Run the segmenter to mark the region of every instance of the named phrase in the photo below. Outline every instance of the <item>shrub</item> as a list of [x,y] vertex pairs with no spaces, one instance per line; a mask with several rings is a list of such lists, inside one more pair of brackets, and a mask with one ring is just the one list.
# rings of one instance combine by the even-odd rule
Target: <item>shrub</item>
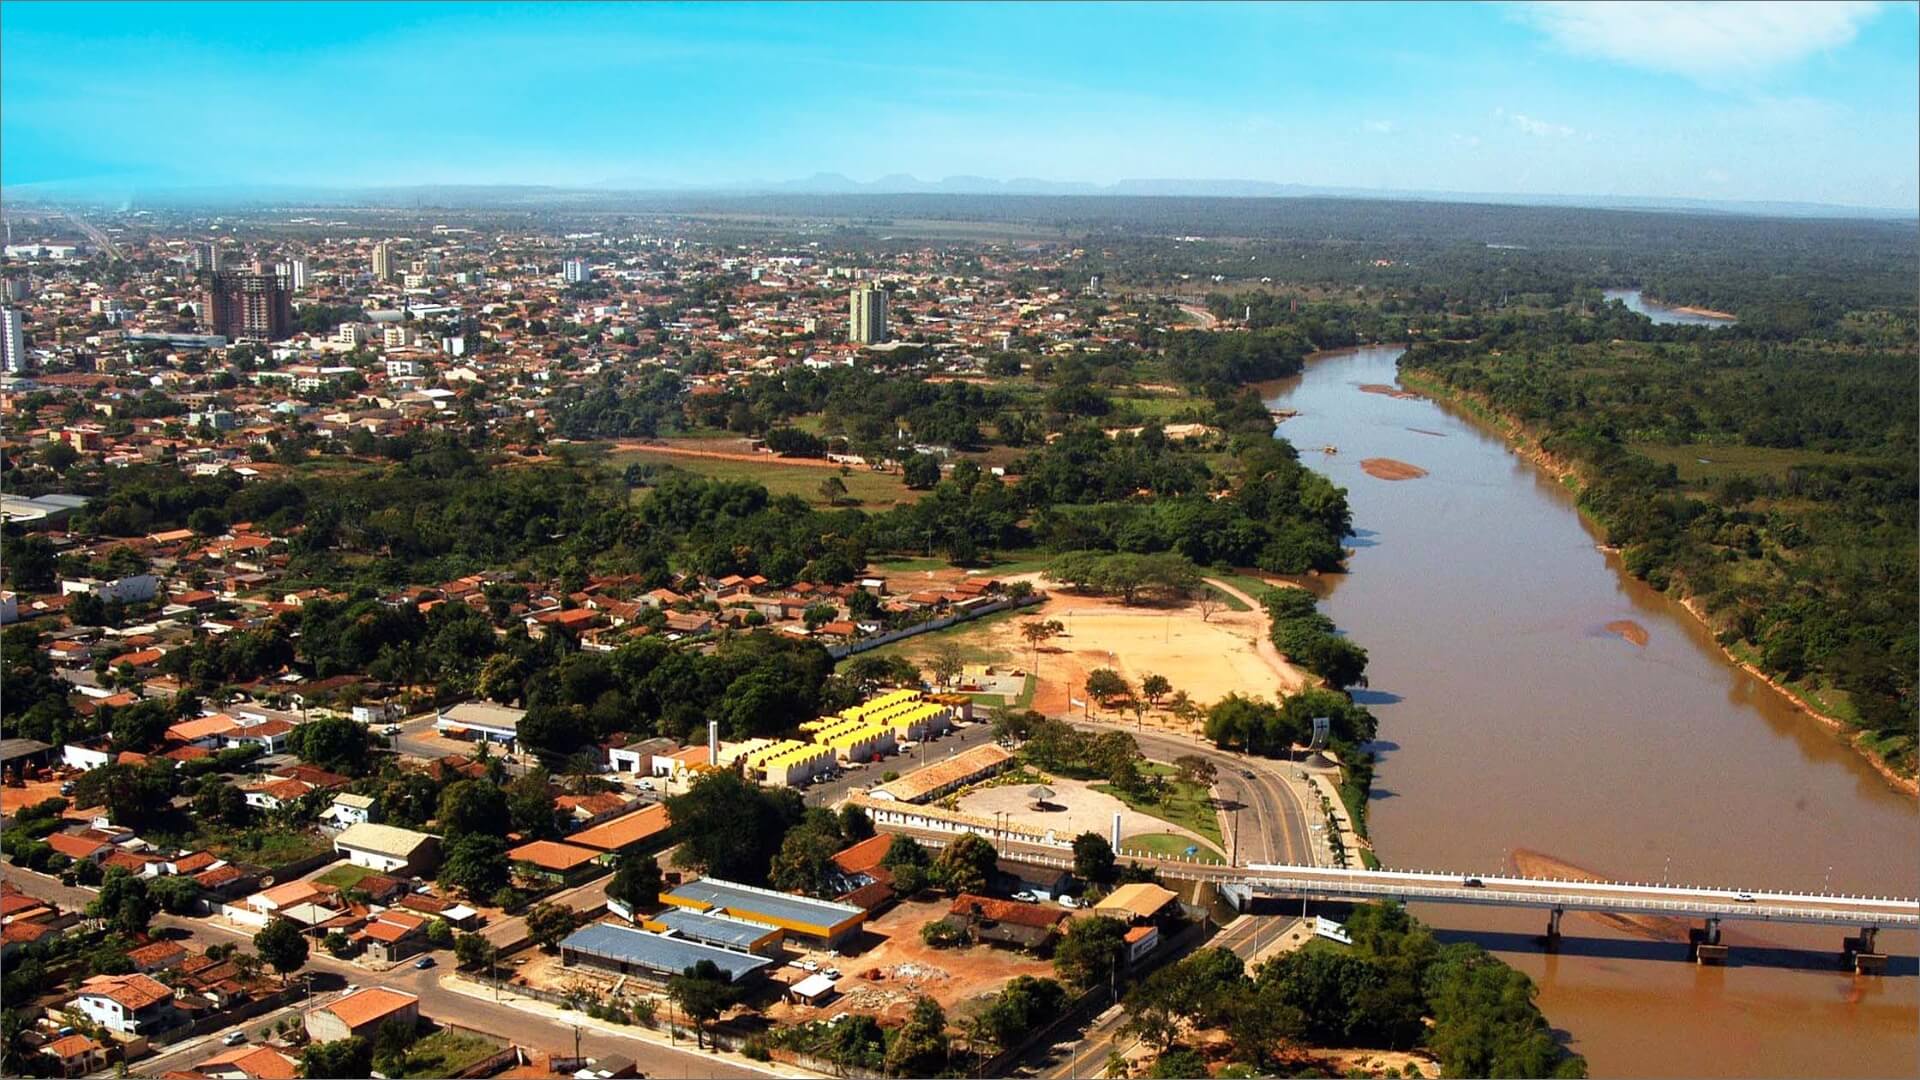
[[926,923],[922,928],[921,936],[924,943],[933,948],[949,948],[964,944],[967,938],[966,927],[945,918]]

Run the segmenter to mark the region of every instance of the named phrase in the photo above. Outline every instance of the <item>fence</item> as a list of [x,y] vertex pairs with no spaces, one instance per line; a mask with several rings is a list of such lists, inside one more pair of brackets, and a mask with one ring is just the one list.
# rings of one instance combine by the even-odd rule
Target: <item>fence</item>
[[920,634],[946,628],[967,621],[1013,608],[1029,606],[1042,602],[1046,598],[1043,594],[1036,593],[1023,597],[997,600],[909,627],[889,631],[854,641],[826,647],[830,656],[837,660]]

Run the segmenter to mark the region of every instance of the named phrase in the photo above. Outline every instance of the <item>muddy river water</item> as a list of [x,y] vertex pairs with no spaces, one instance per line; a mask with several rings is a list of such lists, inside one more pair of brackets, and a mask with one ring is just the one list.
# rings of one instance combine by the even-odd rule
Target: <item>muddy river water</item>
[[[1265,387],[1270,406],[1299,411],[1279,428],[1309,464],[1348,489],[1356,531],[1349,574],[1320,581],[1324,611],[1369,651],[1371,688],[1358,692],[1380,719],[1380,759],[1371,811],[1372,831],[1386,865],[1491,873],[1543,856],[1616,879],[1912,896],[1920,879],[1919,808],[1870,769],[1835,734],[1727,659],[1682,607],[1627,576],[1559,482],[1508,450],[1500,438],[1442,402],[1378,392],[1396,383],[1397,347],[1369,347],[1316,359],[1302,376]],[[1912,933],[1881,935],[1893,964],[1887,977],[1856,977],[1839,969],[1840,930],[1729,923],[1730,966],[1702,969],[1687,961],[1685,946],[1569,914],[1562,949],[1549,957],[1537,942],[1545,914],[1450,907],[1419,911],[1439,928],[1490,947],[1538,981],[1542,1008],[1599,1076],[1914,1076],[1920,1049],[1920,985]],[[1388,481],[1362,470],[1361,460],[1385,458],[1426,470],[1421,477]]]

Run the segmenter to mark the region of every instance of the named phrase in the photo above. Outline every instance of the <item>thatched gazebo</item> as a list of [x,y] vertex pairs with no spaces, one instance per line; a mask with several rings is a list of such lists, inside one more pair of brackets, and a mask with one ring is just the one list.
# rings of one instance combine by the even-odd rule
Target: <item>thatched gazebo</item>
[[1044,785],[1036,785],[1028,790],[1027,795],[1032,801],[1031,808],[1035,810],[1046,810],[1049,805],[1048,801],[1057,794],[1054,790]]

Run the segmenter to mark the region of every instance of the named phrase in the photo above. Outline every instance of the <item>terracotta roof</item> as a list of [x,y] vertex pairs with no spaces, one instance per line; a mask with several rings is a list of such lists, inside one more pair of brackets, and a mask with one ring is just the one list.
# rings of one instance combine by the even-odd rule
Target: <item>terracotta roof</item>
[[949,910],[950,915],[976,917],[1003,923],[1040,928],[1051,928],[1066,917],[1067,911],[1036,904],[962,893],[954,901]]
[[351,1029],[357,1029],[395,1013],[411,1005],[417,1007],[418,996],[381,987],[368,987],[340,999],[325,1008]]
[[663,832],[671,825],[665,805],[656,803],[569,836],[569,843],[605,851],[618,851]]
[[238,723],[231,717],[224,714],[216,714],[175,723],[167,729],[167,736],[187,743],[205,737],[224,734],[236,728]]
[[88,859],[104,847],[110,846],[99,841],[86,839],[72,834],[54,833],[45,837],[45,842],[55,851],[72,859]]
[[171,998],[173,992],[164,984],[142,973],[117,976],[92,976],[81,984],[80,993],[107,997],[130,1011],[135,1012]]
[[567,871],[598,858],[603,852],[586,847],[546,840],[536,840],[510,850],[507,854],[510,860],[527,862],[543,869],[559,871]]
[[165,964],[171,959],[176,957],[184,959],[187,954],[186,949],[176,942],[164,941],[149,944],[129,951],[126,955],[138,967],[148,967]]
[[839,869],[849,874],[866,873],[880,866],[892,843],[893,837],[888,834],[876,834],[833,855],[831,860]]
[[45,1052],[63,1060],[104,1048],[97,1042],[84,1034],[73,1034],[56,1040],[43,1048]]
[[203,1073],[213,1067],[229,1067],[237,1069],[253,1080],[294,1080],[299,1075],[296,1060],[270,1047],[240,1047],[217,1055],[202,1062],[196,1067]]

